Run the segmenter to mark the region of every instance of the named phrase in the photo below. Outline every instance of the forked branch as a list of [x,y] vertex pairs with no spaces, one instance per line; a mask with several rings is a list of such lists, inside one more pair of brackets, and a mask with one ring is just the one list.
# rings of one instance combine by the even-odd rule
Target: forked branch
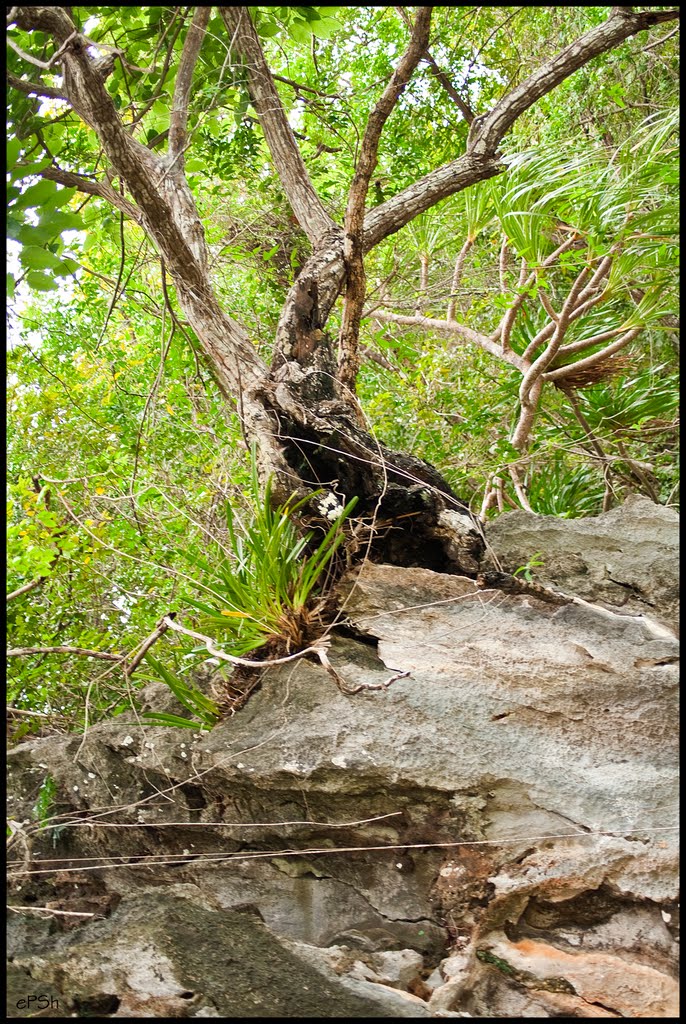
[[187,142],[188,107],[194,70],[197,62],[211,11],[210,7],[197,6],[187,33],[176,78],[172,108],[169,126],[169,148],[168,152],[170,165],[182,173],[184,165],[184,152]]
[[220,12],[234,47],[243,64],[250,98],[257,114],[278,175],[296,219],[315,248],[336,225],[325,209],[311,181],[263,52],[259,38],[252,22],[248,7],[219,7]]
[[384,125],[427,48],[432,8],[422,6],[417,13],[409,45],[367,121],[348,198],[344,226],[344,256],[346,272],[346,293],[339,342],[339,379],[344,386],[354,391],[359,364],[358,341],[360,323],[364,301],[366,281],[364,269],[362,238],[365,214],[365,204],[371,178],[377,163],[379,142]]

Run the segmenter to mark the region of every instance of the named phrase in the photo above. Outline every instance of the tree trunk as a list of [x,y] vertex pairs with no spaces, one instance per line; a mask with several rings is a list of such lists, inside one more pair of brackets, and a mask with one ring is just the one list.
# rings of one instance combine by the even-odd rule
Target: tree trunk
[[[638,31],[676,16],[674,11],[633,12],[631,8],[613,8],[607,20],[558,53],[496,103],[490,113],[472,120],[465,154],[431,172],[364,215],[365,199],[383,125],[427,47],[431,8],[416,10],[410,44],[368,119],[343,230],[331,219],[310,181],[247,8],[220,8],[232,49],[243,63],[252,105],[256,111],[278,175],[294,213],[314,249],[289,292],[277,329],[272,367],[268,369],[259,358],[244,329],[222,310],[211,283],[203,228],[183,171],[192,78],[208,20],[201,8],[196,11],[180,57],[173,101],[168,153],[161,157],[137,141],[122,121],[104,85],[107,75],[89,53],[90,41],[75,28],[70,7],[14,7],[11,13],[18,27],[50,38],[55,49],[50,65],[61,66],[65,96],[79,116],[96,132],[112,171],[127,187],[131,200],[112,188],[110,182],[49,166],[43,175],[106,199],[145,229],[160,253],[175,285],[178,302],[194,331],[224,395],[236,403],[247,438],[258,443],[261,474],[273,476],[275,501],[325,488],[343,503],[357,495],[355,518],[372,554],[400,565],[419,565],[450,572],[477,574],[483,543],[479,526],[436,469],[419,458],[386,450],[364,427],[348,369],[355,366],[364,278],[363,257],[371,248],[441,200],[505,170],[498,153],[499,142],[517,118],[576,69]],[[349,281],[343,332],[337,344],[325,327],[334,303]],[[317,516],[316,498],[308,511]]]

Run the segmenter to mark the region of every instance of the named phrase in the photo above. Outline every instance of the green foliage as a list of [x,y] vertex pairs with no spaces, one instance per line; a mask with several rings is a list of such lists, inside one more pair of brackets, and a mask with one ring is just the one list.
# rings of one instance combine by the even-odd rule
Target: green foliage
[[[7,135],[10,338],[8,357],[8,591],[42,581],[6,607],[11,646],[70,645],[98,651],[132,651],[186,592],[208,632],[238,656],[288,636],[293,647],[313,625],[342,533],[342,520],[301,538],[291,523],[299,503],[277,511],[257,497],[237,414],[226,406],[167,280],[168,307],[156,253],[141,229],[103,201],[41,177],[50,166],[100,179],[106,172],[99,138],[63,103],[9,89]],[[622,372],[577,391],[577,406],[608,459],[604,468],[565,395],[547,385],[521,474],[534,511],[566,517],[598,514],[609,499],[605,471],[609,464],[611,505],[635,490],[672,505],[678,503],[677,310],[678,280],[678,35],[648,49],[661,29],[633,38],[582,68],[520,118],[503,145],[508,172],[442,202],[374,249],[366,258],[369,305],[445,317],[457,255],[470,239],[456,303],[463,325],[489,335],[517,295],[520,261],[525,256],[538,275],[510,337],[514,352],[522,353],[545,321],[538,289],[558,308],[576,275],[616,246],[606,299],[570,327],[566,342],[577,342],[624,325],[642,326]],[[222,16],[213,8],[191,91],[187,177],[206,233],[215,290],[224,309],[243,324],[267,362],[285,295],[311,251],[272,168],[240,64],[229,57]],[[514,368],[466,342],[368,318],[360,344],[386,362],[364,361],[357,392],[371,427],[390,447],[429,459],[476,511],[492,476],[508,480],[521,377]],[[265,7],[250,9],[312,180],[332,216],[341,222],[366,120],[409,41],[407,25],[394,7]],[[551,54],[606,18],[606,8],[582,7],[438,7],[432,14],[431,54],[475,114],[483,114]],[[125,50],[105,84],[128,132],[163,154],[178,64],[192,14],[190,7],[76,7],[73,16],[93,41]],[[369,205],[383,201],[464,151],[468,127],[456,105],[423,61],[384,127]],[[9,659],[8,700],[19,709],[43,712],[75,731],[92,722],[130,707],[129,688],[120,673],[86,658],[36,655]],[[159,655],[197,725],[203,723],[188,668],[202,655],[175,644]],[[11,47],[6,58],[10,74],[60,88],[59,74],[28,65]],[[545,271],[539,265],[566,237],[565,225],[586,242]],[[48,62],[54,49],[14,26],[9,30],[16,45]],[[505,487],[505,508],[518,504],[511,488]],[[502,269],[498,265],[503,235],[509,239]],[[420,296],[420,266],[426,266],[428,283]]]
[[55,797],[57,790],[56,782],[49,773],[45,778],[40,788],[36,802],[32,810],[33,817],[38,821],[40,828],[44,828],[50,817],[50,813],[53,807]]
[[288,650],[306,643],[311,622],[318,610],[313,604],[314,597],[321,594],[327,568],[344,539],[343,522],[358,501],[355,497],[340,509],[333,524],[318,538],[312,530],[300,537],[294,525],[294,518],[310,499],[273,507],[270,481],[261,494],[257,473],[256,460],[252,458],[251,488],[254,512],[250,521],[242,523],[227,502],[226,511],[228,546],[216,545],[210,558],[189,554],[187,561],[202,574],[195,587],[203,599],[185,596],[186,602],[201,613],[200,623],[236,657],[258,650],[270,641],[280,643]]
[[513,575],[516,576],[521,575],[523,579],[529,582],[533,582],[533,576],[535,569],[539,568],[545,564],[543,560],[540,558],[541,552],[537,552],[529,558],[525,564],[516,569]]
[[196,687],[188,684],[176,674],[148,653],[144,658],[155,672],[169,688],[176,698],[193,716],[191,720],[172,714],[149,712],[142,716],[143,720],[151,724],[206,730],[210,729],[219,720],[220,712],[216,702],[207,697]]

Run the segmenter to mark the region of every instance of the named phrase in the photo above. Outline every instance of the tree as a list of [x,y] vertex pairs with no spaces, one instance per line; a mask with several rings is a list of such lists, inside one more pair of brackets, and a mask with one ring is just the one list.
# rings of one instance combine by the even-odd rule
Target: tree
[[[518,501],[527,508],[526,459],[543,387],[557,385],[573,405],[582,374],[614,373],[622,366],[614,356],[652,322],[671,314],[654,297],[666,290],[661,271],[672,255],[637,239],[636,218],[645,217],[647,204],[626,208],[640,169],[617,160],[612,174],[591,155],[572,168],[565,153],[506,154],[505,148],[540,102],[627,41],[679,16],[672,8],[555,9],[563,45],[534,60],[540,45],[536,18],[521,30],[522,51],[507,35],[517,10],[484,9],[480,49],[467,47],[475,11],[423,8],[349,11],[346,26],[324,8],[83,8],[13,7],[9,14],[11,129],[10,235],[21,245],[26,284],[41,291],[78,267],[65,253],[62,233],[84,226],[74,209],[64,210],[76,194],[118,212],[110,227],[122,243],[122,260],[99,345],[116,305],[126,304],[124,243],[151,241],[160,258],[165,314],[210,369],[228,406],[236,406],[247,442],[256,443],[262,480],[272,477],[274,501],[307,497],[320,486],[359,500],[355,514],[385,522],[373,540],[380,555],[392,559],[475,574],[483,541],[468,508],[432,464],[386,446],[369,433],[357,397],[361,323],[443,332],[492,355],[519,374],[517,422],[508,443],[508,477]],[[249,161],[250,149],[266,144],[276,178],[265,191],[272,207],[288,205],[278,230],[289,228],[297,274],[280,258],[281,284],[285,294],[268,359],[262,358],[217,281],[202,210],[204,166],[221,173],[227,111]],[[370,51],[353,73],[378,76],[354,112],[359,125],[343,124],[336,100],[333,50],[321,55],[306,83],[287,76],[278,49],[286,43],[341,36],[341,52],[350,55],[356,23]],[[495,218],[504,231],[499,240],[497,321],[477,330],[460,307],[466,263]],[[445,316],[430,316],[430,263],[441,244],[430,223],[438,204],[460,200],[467,231],[453,267]],[[404,228],[413,233],[422,271],[413,314],[397,313],[384,267],[384,246]],[[451,129],[423,148],[407,141],[413,107],[427,115],[415,128],[420,138],[438,98],[451,109]],[[572,225],[555,220],[561,204],[542,202],[541,190],[553,165]],[[456,55],[469,54],[461,83],[444,69],[441,40],[448,35]],[[652,195],[671,125],[653,124]],[[589,425],[583,436],[611,479],[614,464]],[[503,501],[502,475],[492,472],[481,510]],[[594,323],[590,314],[611,299],[617,303],[615,322]],[[532,324],[527,345],[512,343],[528,312]],[[590,178],[606,207],[591,209],[588,200]],[[375,58],[380,43],[391,44],[399,55],[389,67],[387,49]],[[271,256],[263,261],[265,288],[271,287]],[[604,230],[589,234],[592,217],[603,219]],[[641,460],[628,458],[628,471],[641,474]],[[633,292],[643,292],[627,313],[633,273]],[[47,530],[60,530],[54,508]],[[367,287],[373,269],[381,284]],[[576,401],[577,422],[587,419]]]

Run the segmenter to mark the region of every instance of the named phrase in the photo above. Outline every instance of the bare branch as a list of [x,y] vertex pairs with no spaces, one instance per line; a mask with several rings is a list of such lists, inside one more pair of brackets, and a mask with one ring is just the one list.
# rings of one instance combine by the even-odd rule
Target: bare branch
[[427,49],[424,54],[423,58],[432,70],[434,76],[459,109],[465,121],[470,125],[474,122],[475,115],[469,106],[462,98],[454,87],[447,75],[440,69],[435,60]]
[[[537,270],[546,269],[554,264],[561,254],[573,247],[575,243],[573,239],[569,239],[564,242],[549,256],[522,282],[526,266],[523,261],[518,284],[520,292],[504,315],[499,325],[491,336],[492,340],[496,341],[500,338],[503,352],[509,351],[509,340],[516,316],[520,308],[529,297],[528,289],[536,282]],[[534,341],[528,348],[524,358],[529,358],[529,350],[533,350]],[[549,324],[544,330],[549,332],[546,337],[553,332]],[[537,343],[536,347],[540,344],[540,340],[534,339]]]
[[179,172],[184,172],[184,151],[187,141],[188,106],[194,70],[197,62],[212,8],[199,6],[196,9],[185,39],[176,79],[169,129],[169,142],[168,153],[170,162],[175,164]]
[[502,478],[492,473],[488,479],[486,486],[482,503],[478,518],[480,522],[485,523],[487,518],[487,513],[491,507],[496,506],[500,512],[504,511],[503,490],[503,485]]
[[457,256],[450,288],[450,295],[446,319],[449,321],[454,321],[457,307],[457,299],[463,273],[466,256],[473,245],[474,239],[468,235]]
[[613,250],[611,253],[602,258],[596,270],[588,283],[579,294],[579,301],[583,302],[595,293],[600,286],[601,281],[610,271],[613,260]]
[[519,473],[518,466],[514,464],[508,465],[508,471],[518,498],[524,510],[532,513],[533,511],[525,492]]
[[347,286],[339,340],[339,380],[353,391],[359,367],[359,355],[357,349],[360,323],[365,295],[366,280],[364,271],[362,238],[365,215],[365,204],[371,178],[377,163],[379,142],[383,128],[400,96],[406,87],[428,44],[432,7],[423,7],[418,9],[409,45],[382,94],[368,118],[348,198],[344,224],[344,256]]
[[363,242],[364,251],[368,252],[386,237],[398,231],[416,217],[441,201],[481,181],[502,173],[506,168],[495,155],[492,159],[476,158],[469,153],[429,173],[383,203],[372,208],[365,217]]
[[570,315],[574,309],[580,291],[590,271],[585,268],[579,275],[570,289],[555,323],[555,328],[551,340],[546,349],[535,361],[526,373],[520,387],[519,397],[523,407],[527,403],[529,394],[533,386],[555,357],[561,345],[570,322]]
[[498,157],[498,146],[515,121],[533,104],[593,58],[613,48],[630,36],[641,30],[678,17],[678,10],[660,11],[654,9],[642,12],[614,13],[601,25],[590,30],[543,65],[531,76],[500,100],[489,114],[476,118],[470,129],[467,152],[464,156],[432,172],[369,212],[365,221],[365,251],[369,251],[384,238],[397,231],[419,214],[446,198],[477,182],[501,173],[505,169]]
[[641,30],[663,22],[673,20],[679,16],[679,10],[662,11],[654,10],[637,12],[624,8],[613,8],[608,19],[602,24],[591,29],[538,68],[535,72],[497,103],[487,116],[477,118],[472,126],[468,140],[468,151],[488,157],[493,155],[501,140],[517,119],[532,105],[593,58],[615,47],[625,39]]
[[6,653],[6,657],[12,657],[27,656],[35,654],[71,654],[92,657],[98,659],[116,662],[121,662],[125,659],[125,655],[119,655],[98,651],[69,646],[56,646],[52,647],[35,647],[8,649]]
[[423,328],[430,330],[444,332],[457,336],[460,340],[474,344],[499,359],[503,359],[524,373],[526,365],[521,358],[513,350],[503,353],[498,345],[490,338],[475,331],[453,320],[441,320],[423,316],[403,315],[384,310],[377,310],[373,312],[373,317],[382,321]]
[[[447,75],[440,69],[427,47],[422,58],[434,72],[434,76],[458,107],[467,123],[471,124],[475,115],[471,109],[458,94]],[[401,6],[396,6],[396,10],[401,17],[408,28],[412,30],[412,21],[406,9]]]
[[8,44],[15,53],[27,62],[44,70],[50,70],[51,66],[50,64],[37,59],[26,53],[8,36],[7,39]]
[[135,670],[140,664],[149,650],[169,628],[169,623],[167,620],[171,621],[176,617],[176,613],[170,612],[167,616],[163,616],[157,623],[153,631],[141,644],[137,652],[126,665],[125,673],[127,677],[131,676]]
[[537,349],[553,335],[555,328],[557,322],[551,321],[542,328],[531,341],[522,354],[522,359],[526,362],[531,362],[535,355]]
[[317,246],[336,225],[325,209],[311,182],[301,154],[285,112],[248,10],[244,7],[219,7],[220,12],[235,47],[244,65],[251,101],[256,111],[278,175],[297,220],[313,245]]
[[304,92],[308,92],[325,99],[341,99],[340,94],[333,94],[325,93],[317,89],[283,76],[276,74],[271,75],[275,81],[279,81],[292,87],[297,93]]
[[74,172],[64,170],[55,166],[50,166],[39,172],[42,177],[54,181],[67,187],[73,187],[86,194],[103,198],[137,223],[141,225],[142,215],[140,210],[112,187],[108,182],[92,180]]
[[543,384],[542,376],[538,376],[534,381],[530,388],[526,391],[525,396],[521,403],[520,414],[518,422],[512,437],[512,445],[520,452],[524,451],[533,426]]
[[661,37],[649,44],[643,47],[644,52],[648,51],[656,47],[661,45],[674,35],[679,31],[679,25],[665,35]]
[[559,320],[559,316],[553,307],[550,298],[544,288],[539,283],[537,294],[540,302],[543,308],[553,322],[555,323]]
[[54,99],[67,100],[66,95],[59,89],[39,83],[29,82],[14,75],[8,69],[7,74],[7,79],[8,85],[28,95],[34,95],[50,99]]
[[14,591],[7,594],[6,597],[6,603],[22,595],[31,591],[44,583],[47,577],[40,577],[28,583],[23,585]]
[[558,352],[558,358],[584,350],[616,336],[624,331],[624,327],[618,327],[566,345],[561,346]]
[[630,330],[621,336],[618,340],[607,346],[599,352],[588,357],[562,367],[549,371],[545,375],[545,380],[560,381],[567,377],[598,364],[614,353],[622,348],[641,333],[643,327],[639,327]]

